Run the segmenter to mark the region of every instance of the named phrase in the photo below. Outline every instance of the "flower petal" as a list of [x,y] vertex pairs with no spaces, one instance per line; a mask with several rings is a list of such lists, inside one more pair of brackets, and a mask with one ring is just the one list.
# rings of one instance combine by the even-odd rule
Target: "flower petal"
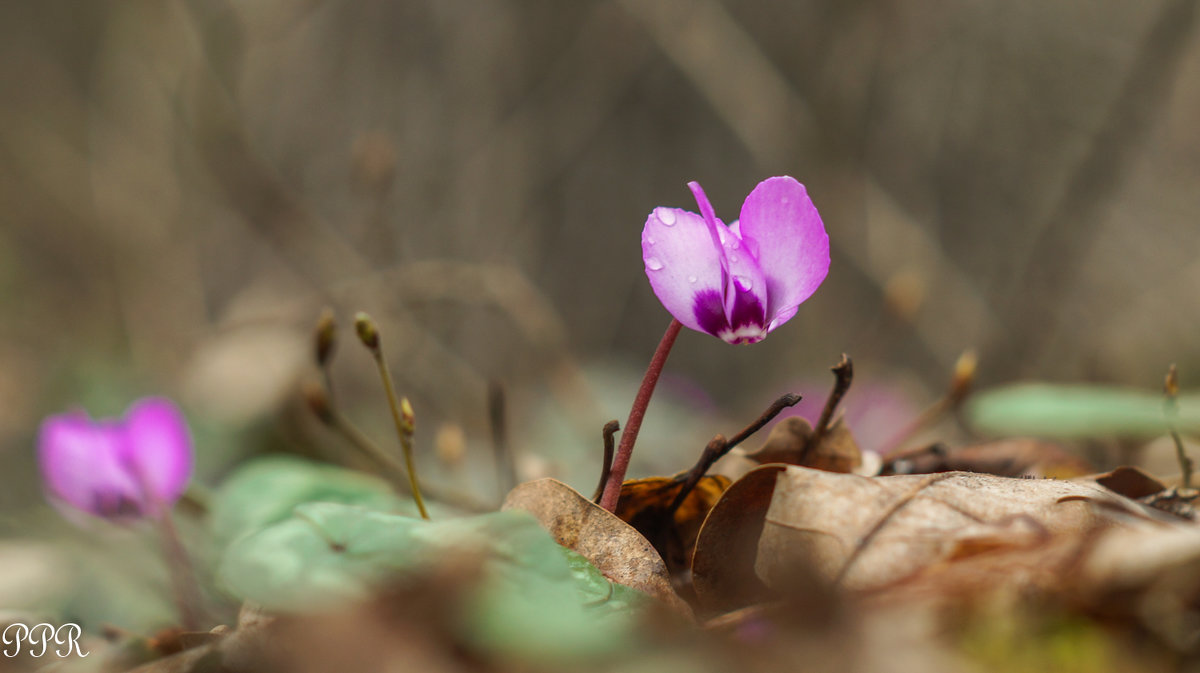
[[148,509],[153,510],[160,506],[173,504],[183,493],[191,475],[193,460],[192,443],[185,417],[172,402],[164,398],[151,398],[141,399],[129,408],[125,418],[125,441],[123,445],[123,458],[128,468],[141,482],[149,497]]
[[123,435],[123,429],[111,423],[94,422],[84,413],[70,413],[47,418],[42,424],[38,439],[38,458],[45,485],[51,496],[86,512],[105,517],[139,507],[142,501],[140,490],[130,474],[121,465],[119,456]]
[[719,246],[721,253],[720,258],[723,272],[724,294],[722,301],[727,323],[726,327],[715,332],[716,336],[730,343],[753,343],[762,339],[766,333],[765,313],[768,302],[766,281],[757,261],[749,249],[743,242],[738,227],[727,227],[716,217],[711,204],[701,186],[696,182],[690,182],[689,187],[693,193],[715,245]]
[[761,340],[767,333],[766,309],[768,304],[767,283],[759,264],[743,242],[737,230],[731,227],[724,239],[724,250],[729,270],[724,304],[730,331],[717,336],[730,343],[754,343]]
[[830,263],[829,242],[823,223],[804,186],[793,178],[782,176],[767,179],[755,187],[743,204],[738,224],[743,240],[757,252],[758,262],[766,278],[768,303],[767,314],[773,329],[795,313],[794,308],[811,296],[827,275]]
[[718,251],[718,257],[721,268],[725,273],[729,273],[729,262],[726,256],[724,248],[728,234],[728,228],[717,218],[709,200],[698,182],[693,181],[688,183],[688,187],[692,192],[700,210],[701,215],[708,230],[713,247]]
[[719,248],[714,242],[713,236],[703,218],[694,213],[679,209],[659,207],[649,215],[642,234],[642,247],[647,276],[656,295],[667,310],[684,325],[693,330],[715,334],[722,325],[714,326],[713,308],[720,323],[724,322],[723,298],[724,290]]

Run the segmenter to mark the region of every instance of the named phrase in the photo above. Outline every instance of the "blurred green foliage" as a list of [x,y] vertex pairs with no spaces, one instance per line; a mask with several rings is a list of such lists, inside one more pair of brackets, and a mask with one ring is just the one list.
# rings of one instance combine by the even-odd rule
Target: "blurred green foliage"
[[[1092,385],[1063,385],[1029,383],[1001,387],[982,392],[971,398],[967,407],[967,416],[972,426],[986,433],[1003,436],[1026,435],[1065,439],[1118,438],[1146,438],[1166,434],[1167,428],[1163,394],[1129,388]],[[1188,395],[1179,398],[1179,411],[1175,421],[1178,431],[1185,432],[1200,432],[1200,396]]]

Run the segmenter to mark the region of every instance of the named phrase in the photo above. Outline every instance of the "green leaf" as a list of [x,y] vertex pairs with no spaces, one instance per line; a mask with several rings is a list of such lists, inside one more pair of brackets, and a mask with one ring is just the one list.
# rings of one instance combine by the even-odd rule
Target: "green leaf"
[[557,544],[531,516],[516,509],[497,513],[511,516],[499,538],[488,580],[479,590],[464,612],[467,636],[479,647],[511,656],[550,662],[602,656],[632,643],[635,610],[650,599],[636,590],[610,582],[584,557]]
[[227,549],[217,574],[222,584],[237,596],[277,610],[302,611],[324,608],[334,602],[368,597],[375,586],[387,579],[418,578],[441,561],[463,554],[478,554],[484,559],[483,578],[459,608],[462,639],[482,649],[527,659],[563,660],[603,654],[629,643],[631,614],[649,598],[631,588],[611,584],[584,558],[559,546],[528,513],[512,510],[459,519],[434,522],[333,503],[313,503],[296,506],[292,517],[236,539]]
[[416,564],[417,547],[413,542],[413,529],[420,521],[414,518],[329,502],[298,504],[289,518],[235,539],[226,550],[218,569],[218,580],[233,594],[272,609],[295,611],[318,609],[339,601],[367,597],[371,584],[391,573]]
[[416,515],[416,508],[409,499],[397,497],[385,481],[362,473],[288,456],[272,456],[251,461],[230,477],[214,495],[211,516],[214,535],[219,546],[223,546],[241,535],[288,518],[296,505],[311,502],[333,502]]
[[557,546],[567,561],[568,567],[574,576],[576,587],[580,594],[583,604],[598,612],[619,612],[646,601],[646,595],[628,586],[610,581],[584,556],[564,547]]
[[[1066,439],[1113,437],[1148,437],[1164,434],[1163,394],[1143,390],[1105,386],[1029,383],[1002,387],[983,392],[973,397],[967,405],[967,416],[972,425],[983,432],[1001,435],[1030,435]],[[1190,395],[1179,397],[1178,430],[1185,432],[1200,430],[1200,397]]]

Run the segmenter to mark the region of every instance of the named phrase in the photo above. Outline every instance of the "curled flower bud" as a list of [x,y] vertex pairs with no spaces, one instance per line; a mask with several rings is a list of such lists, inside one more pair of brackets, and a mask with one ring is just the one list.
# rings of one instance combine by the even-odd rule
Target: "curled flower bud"
[[355,318],[355,326],[356,332],[361,342],[374,353],[378,352],[380,341],[377,327],[369,315],[364,312],[359,312]]
[[644,226],[642,241],[644,264],[653,290],[668,311],[684,326],[713,335],[731,344],[755,343],[792,317],[826,277],[830,265],[829,242],[822,221],[804,186],[790,176],[772,177],[758,184],[743,203],[740,219],[728,226],[719,220],[698,182],[688,183],[702,214],[671,208],[655,208]]
[[331,309],[325,307],[319,318],[315,330],[315,352],[317,364],[323,367],[331,360],[336,344],[336,337],[337,329],[334,315]]
[[1172,363],[1169,368],[1164,381],[1164,393],[1170,398],[1174,398],[1178,395],[1179,389],[1178,374],[1176,364]]
[[38,438],[38,458],[45,486],[51,498],[98,517],[120,519],[155,516],[174,504],[185,490],[193,466],[193,447],[186,421],[177,407],[166,398],[144,398],[132,404],[123,418],[94,420],[82,411],[52,416],[43,421]]
[[974,349],[968,349],[962,353],[956,361],[948,395],[952,400],[960,401],[966,398],[974,382],[978,364],[978,358]]
[[308,381],[301,386],[301,395],[308,407],[320,421],[328,425],[332,425],[334,421],[334,414],[330,399],[325,389],[319,383]]
[[410,401],[407,397],[400,398],[400,411],[403,431],[410,435],[415,433],[415,413]]

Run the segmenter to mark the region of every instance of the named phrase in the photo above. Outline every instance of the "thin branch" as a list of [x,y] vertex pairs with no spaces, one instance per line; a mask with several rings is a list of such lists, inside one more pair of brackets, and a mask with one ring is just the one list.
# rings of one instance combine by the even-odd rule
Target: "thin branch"
[[1179,388],[1176,364],[1172,363],[1165,378],[1164,387],[1164,415],[1168,431],[1175,445],[1177,459],[1180,465],[1183,489],[1191,489],[1192,477],[1194,466],[1193,461],[1187,456],[1183,442],[1176,428],[1176,423],[1179,413],[1177,396]]
[[592,499],[597,504],[599,504],[606,484],[610,476],[612,463],[615,450],[615,434],[620,428],[620,423],[616,420],[611,420],[605,424],[602,431],[604,447],[604,451],[602,469],[598,485]]
[[506,493],[516,486],[518,479],[516,471],[515,460],[508,440],[505,393],[503,387],[497,382],[489,382],[488,393],[488,415],[499,483],[501,493]]
[[839,403],[849,389],[853,379],[853,367],[852,362],[844,352],[839,362],[831,370],[835,376],[835,383],[827,399],[821,415],[812,435],[806,443],[800,456],[801,463],[819,444],[828,431],[830,422]]
[[793,406],[801,401],[801,395],[793,393],[787,393],[775,400],[757,419],[727,441],[722,435],[716,435],[705,448],[694,467],[678,479],[684,483],[668,511],[674,513],[715,462],[758,431],[785,409]]

